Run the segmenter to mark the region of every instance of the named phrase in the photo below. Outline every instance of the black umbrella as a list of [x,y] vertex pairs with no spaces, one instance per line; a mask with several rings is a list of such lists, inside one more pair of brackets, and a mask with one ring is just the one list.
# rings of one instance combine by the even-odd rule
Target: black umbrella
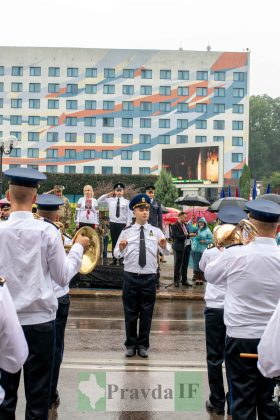
[[170,212],[169,211],[162,203],[161,206],[162,214],[166,214]]
[[272,193],[268,193],[270,194],[263,194],[258,196],[257,199],[263,199],[268,200],[274,202],[278,204],[280,204],[280,195]]
[[209,211],[216,212],[217,212],[222,208],[226,206],[236,206],[242,209],[243,210],[245,210],[245,207],[248,200],[238,197],[224,197],[226,198],[221,198],[217,200],[209,207]]
[[175,203],[182,205],[193,206],[197,206],[202,207],[211,205],[210,204],[210,202],[202,196],[197,195],[195,196],[186,196],[178,198],[175,202]]

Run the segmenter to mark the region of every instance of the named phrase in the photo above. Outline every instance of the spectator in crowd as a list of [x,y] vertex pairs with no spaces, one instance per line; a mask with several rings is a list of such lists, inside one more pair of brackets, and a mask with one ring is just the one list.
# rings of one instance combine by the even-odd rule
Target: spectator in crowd
[[75,222],[78,229],[84,226],[89,226],[96,230],[99,224],[99,218],[98,203],[94,196],[94,192],[92,186],[86,184],[83,189],[84,197],[81,197],[78,201],[75,214]]
[[194,275],[193,279],[196,285],[203,285],[204,277],[203,272],[200,270],[199,265],[200,259],[201,261],[202,254],[209,244],[213,242],[213,235],[209,228],[207,223],[204,217],[197,220],[197,231],[192,241],[191,247],[192,249],[193,267]]

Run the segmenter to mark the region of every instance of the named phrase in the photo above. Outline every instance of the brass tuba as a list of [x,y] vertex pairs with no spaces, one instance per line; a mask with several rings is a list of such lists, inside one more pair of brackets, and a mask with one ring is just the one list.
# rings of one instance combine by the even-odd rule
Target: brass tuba
[[252,223],[245,219],[242,219],[237,226],[230,224],[224,224],[216,226],[213,233],[214,235],[214,242],[217,248],[220,248],[236,244],[241,244],[245,245],[251,242],[258,235],[258,231],[256,227]]
[[[82,264],[79,272],[82,274],[88,274],[93,271],[99,260],[101,251],[100,240],[96,230],[88,226],[84,226],[78,230],[73,238],[72,242],[74,245],[76,238],[80,235],[89,237],[90,243],[88,250],[83,254]],[[66,244],[64,248],[68,247]]]

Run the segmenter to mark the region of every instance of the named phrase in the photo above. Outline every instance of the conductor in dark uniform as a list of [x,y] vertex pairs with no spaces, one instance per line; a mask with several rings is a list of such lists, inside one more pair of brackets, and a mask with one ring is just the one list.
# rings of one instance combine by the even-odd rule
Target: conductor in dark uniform
[[148,223],[152,225],[153,226],[157,227],[162,230],[163,230],[162,210],[161,203],[158,199],[155,198],[155,187],[152,185],[145,187],[146,194],[149,196],[150,200],[150,207]]

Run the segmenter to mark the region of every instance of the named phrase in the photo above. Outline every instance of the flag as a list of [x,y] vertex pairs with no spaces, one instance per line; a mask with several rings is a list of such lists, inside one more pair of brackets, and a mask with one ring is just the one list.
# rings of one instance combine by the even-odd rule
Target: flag
[[236,186],[235,197],[240,197],[239,190],[238,186],[237,188]]
[[255,200],[257,196],[257,189],[256,180],[255,178],[252,192],[252,199]]
[[220,193],[220,198],[225,198],[225,192],[223,187]]
[[231,197],[231,188],[229,185],[228,190],[228,197]]
[[269,194],[271,191],[270,184],[268,184],[267,187],[266,194]]

